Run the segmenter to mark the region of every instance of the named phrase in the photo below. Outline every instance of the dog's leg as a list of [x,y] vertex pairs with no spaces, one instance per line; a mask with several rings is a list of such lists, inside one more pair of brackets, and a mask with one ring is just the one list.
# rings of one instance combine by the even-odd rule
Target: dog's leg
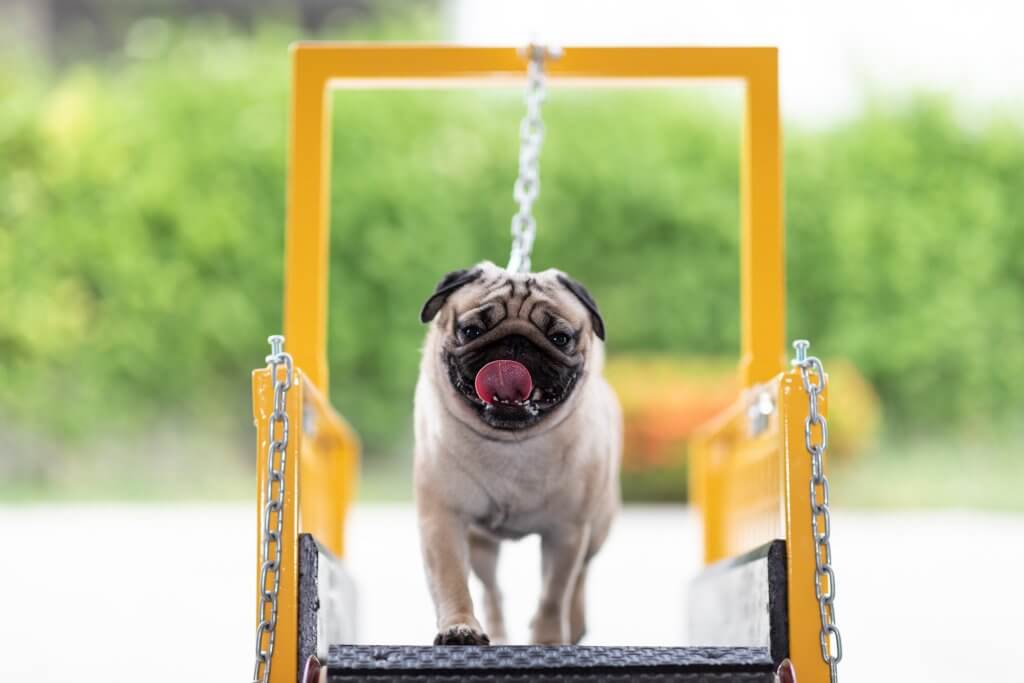
[[471,529],[469,533],[470,563],[473,571],[484,586],[484,614],[487,633],[495,644],[505,643],[507,639],[502,608],[502,596],[497,581],[497,566],[500,544],[499,540]]
[[571,600],[569,617],[570,625],[570,642],[577,645],[586,633],[585,604],[585,585],[588,563],[586,559],[582,564],[576,580]]
[[542,534],[542,590],[540,604],[531,625],[531,641],[536,644],[557,644],[568,643],[570,639],[569,608],[572,595],[589,541],[589,525],[571,529],[561,529],[556,533]]
[[434,645],[489,645],[489,639],[474,616],[472,601],[468,587],[468,525],[455,514],[441,506],[429,506],[421,501],[419,515],[422,550],[427,579],[436,610],[438,631]]

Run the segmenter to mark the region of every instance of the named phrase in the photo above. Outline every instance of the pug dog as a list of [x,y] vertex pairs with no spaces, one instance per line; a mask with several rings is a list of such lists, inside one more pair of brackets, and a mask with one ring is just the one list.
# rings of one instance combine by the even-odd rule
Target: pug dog
[[[605,541],[620,503],[619,472],[622,447],[622,413],[615,395],[603,376],[605,326],[595,302],[586,289],[563,272],[514,273],[485,262],[445,275],[421,310],[421,322],[429,323],[415,395],[414,488],[425,571],[437,618],[436,644],[484,645],[507,640],[496,573],[500,542],[538,533],[542,551],[542,591],[531,625],[531,642],[538,644],[577,643],[585,633],[584,590],[589,563]],[[484,585],[483,628],[477,618],[468,585],[469,567]]]

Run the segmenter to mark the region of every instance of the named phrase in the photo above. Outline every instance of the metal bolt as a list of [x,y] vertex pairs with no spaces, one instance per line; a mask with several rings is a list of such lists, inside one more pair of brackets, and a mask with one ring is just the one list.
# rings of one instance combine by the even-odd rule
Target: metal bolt
[[322,665],[315,655],[308,658],[305,664],[302,679],[303,683],[317,683],[321,678]]
[[793,346],[796,353],[795,363],[801,364],[807,360],[807,352],[810,345],[809,341],[800,339],[793,342]]
[[283,351],[283,347],[285,339],[283,335],[275,335],[268,337],[268,343],[270,343],[272,351],[271,355],[276,356],[280,355]]
[[556,60],[562,57],[563,51],[561,47],[556,45],[546,45],[532,42],[525,46],[522,46],[517,49],[518,56],[532,60],[538,60],[542,61],[546,59]]
[[784,659],[779,666],[776,673],[776,680],[780,683],[796,683],[796,677],[795,668],[790,659]]

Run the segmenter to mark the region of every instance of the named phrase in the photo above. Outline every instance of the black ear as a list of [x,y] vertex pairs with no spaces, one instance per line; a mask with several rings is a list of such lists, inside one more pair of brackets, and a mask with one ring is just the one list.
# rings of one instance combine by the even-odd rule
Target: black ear
[[420,316],[421,322],[426,323],[432,321],[452,293],[461,287],[479,278],[483,272],[480,268],[455,270],[445,275],[437,285],[434,292],[423,306]]
[[605,340],[605,329],[603,320],[598,310],[597,305],[593,298],[585,287],[580,283],[565,275],[559,274],[558,277],[559,282],[572,292],[583,304],[587,308],[591,315],[592,324],[595,333],[601,340]]

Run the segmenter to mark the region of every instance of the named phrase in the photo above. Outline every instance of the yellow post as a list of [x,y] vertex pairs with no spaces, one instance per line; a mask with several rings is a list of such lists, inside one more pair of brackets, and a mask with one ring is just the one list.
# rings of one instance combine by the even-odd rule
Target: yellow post
[[329,238],[330,130],[330,101],[323,72],[307,65],[302,48],[292,49],[292,97],[291,102],[287,191],[285,287],[284,318],[285,337],[296,366],[302,368],[312,382],[327,399],[329,395],[326,347]]
[[[286,408],[290,424],[289,435],[284,462],[284,507],[276,514],[281,515],[281,531],[278,543],[281,550],[274,649],[270,674],[270,683],[294,683],[297,669],[297,583],[298,579],[297,552],[299,525],[296,502],[299,494],[299,469],[297,462],[301,447],[300,409],[304,400],[302,383],[296,377],[286,395]],[[269,421],[274,409],[274,382],[269,369],[260,369],[252,373],[253,413],[257,431],[257,547],[256,552],[257,606],[257,625],[262,621],[271,619],[270,609],[263,604],[260,582],[262,546],[265,539],[263,517],[267,499],[268,461],[271,435]],[[261,635],[260,649],[267,648],[269,635]],[[276,550],[271,539],[271,555]],[[284,375],[285,371],[283,367],[278,370]]]
[[[810,480],[811,476],[811,457],[807,451],[805,440],[805,422],[809,412],[809,397],[804,388],[800,372],[794,368],[782,376],[779,391],[780,418],[782,425],[781,435],[783,454],[782,461],[786,469],[784,479],[784,508],[786,516],[788,606],[790,630],[790,653],[800,681],[825,682],[829,680],[829,668],[822,658],[819,639],[820,629],[819,607],[815,593],[815,559],[816,545],[812,537]],[[828,409],[828,383],[826,380],[819,413],[827,419]]]
[[772,50],[755,63],[747,80],[743,154],[741,169],[741,374],[742,386],[749,387],[769,380],[782,371],[785,331],[785,306],[783,206],[783,189],[781,163],[781,131],[778,92],[777,52]]

